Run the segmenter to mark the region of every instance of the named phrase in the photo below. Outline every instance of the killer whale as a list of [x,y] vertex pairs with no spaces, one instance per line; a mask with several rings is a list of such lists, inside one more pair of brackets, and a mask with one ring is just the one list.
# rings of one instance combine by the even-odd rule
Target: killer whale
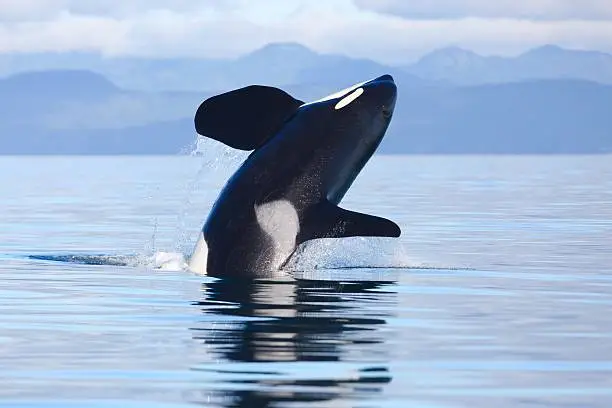
[[189,261],[189,267],[192,271],[218,277],[266,278],[276,274],[300,244],[313,239],[359,236],[398,237],[402,232],[397,224],[385,218],[346,210],[338,206],[348,189],[380,143],[391,120],[397,97],[396,83],[389,74],[363,82],[313,102],[305,103],[276,88],[259,85],[253,85],[208,98],[198,107],[194,120],[197,133],[238,149],[253,150],[237,171],[231,176],[212,207]]

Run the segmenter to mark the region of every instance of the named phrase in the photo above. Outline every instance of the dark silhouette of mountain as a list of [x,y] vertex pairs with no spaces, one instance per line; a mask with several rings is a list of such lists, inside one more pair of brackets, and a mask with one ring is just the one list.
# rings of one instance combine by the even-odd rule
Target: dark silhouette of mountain
[[[612,153],[612,86],[577,80],[553,80],[461,87],[423,81],[409,75],[400,75],[397,79],[399,94],[393,121],[380,150],[386,153]],[[212,94],[204,92],[139,92],[122,90],[99,74],[76,70],[58,70],[20,74],[0,80],[0,154],[176,154],[184,151],[195,139],[193,115],[200,102]],[[343,76],[329,76],[330,80],[319,80],[314,76],[307,76],[309,83],[282,87],[301,100],[311,100],[350,85]],[[366,75],[358,69],[377,70],[378,66],[357,64],[353,75]],[[385,73],[380,71],[359,80]]]
[[422,78],[449,81],[456,84],[470,85],[490,83],[500,83],[539,79],[577,79],[588,80],[612,85],[612,55],[594,51],[569,50],[553,45],[546,45],[526,52],[516,57],[509,58],[495,57],[484,57],[470,51],[455,47],[446,48],[434,51],[424,56],[414,64],[404,67],[406,71]]

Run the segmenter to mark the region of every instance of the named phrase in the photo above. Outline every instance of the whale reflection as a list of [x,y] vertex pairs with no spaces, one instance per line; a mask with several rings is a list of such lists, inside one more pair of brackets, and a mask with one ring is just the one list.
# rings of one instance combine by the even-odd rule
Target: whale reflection
[[[350,401],[379,397],[385,385],[391,381],[391,374],[387,368],[388,356],[384,339],[392,335],[385,323],[396,302],[393,282],[346,282],[301,280],[286,282],[219,280],[203,284],[203,298],[197,302],[206,318],[199,327],[192,328],[194,337],[205,349],[205,359],[195,370],[209,374],[212,384],[193,401],[229,407],[261,407],[276,406],[282,402],[316,403],[346,401],[350,407]],[[333,365],[325,364],[332,361],[342,363]]]

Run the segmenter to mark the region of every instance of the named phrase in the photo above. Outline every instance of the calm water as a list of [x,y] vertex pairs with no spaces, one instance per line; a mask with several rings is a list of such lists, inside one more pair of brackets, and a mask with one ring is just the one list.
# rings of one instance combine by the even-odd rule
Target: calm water
[[[389,217],[400,224],[404,234],[399,240],[361,239],[314,243],[293,264],[301,272],[299,281],[240,284],[198,276],[171,266],[189,252],[210,206],[237,158],[210,157],[32,158],[0,157],[0,406],[180,406],[194,404],[225,407],[612,407],[612,157],[378,157],[369,163],[343,202],[344,207]],[[107,265],[91,265],[30,259],[31,255],[75,255]]]

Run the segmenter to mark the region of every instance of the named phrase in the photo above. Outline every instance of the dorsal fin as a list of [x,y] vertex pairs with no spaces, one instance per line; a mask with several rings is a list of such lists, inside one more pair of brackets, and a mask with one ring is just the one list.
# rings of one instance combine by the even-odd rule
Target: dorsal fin
[[282,125],[303,103],[278,88],[258,85],[252,85],[212,97],[204,101],[197,110],[194,121],[196,130],[198,134],[217,140],[233,148],[244,150],[253,150],[260,146],[278,130]]

